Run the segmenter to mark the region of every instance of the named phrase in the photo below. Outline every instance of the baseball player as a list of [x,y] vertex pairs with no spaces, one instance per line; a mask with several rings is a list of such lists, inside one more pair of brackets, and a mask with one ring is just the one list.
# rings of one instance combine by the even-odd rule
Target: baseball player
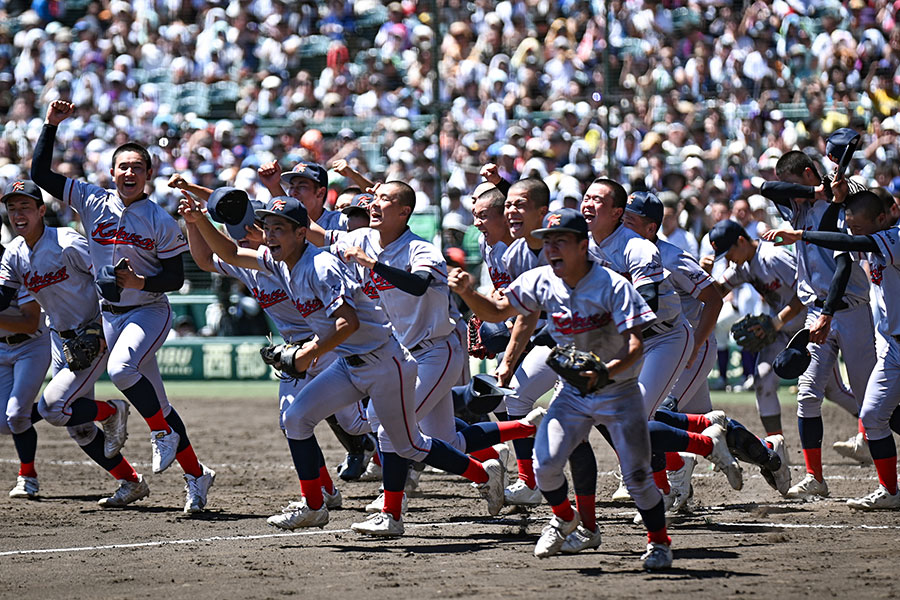
[[[710,241],[716,252],[715,259],[725,257],[730,264],[717,284],[723,295],[743,283],[749,283],[760,295],[773,314],[771,318],[772,326],[778,333],[774,340],[758,353],[754,376],[758,413],[768,436],[774,436],[782,433],[780,404],[778,397],[778,377],[772,369],[772,363],[788,342],[804,325],[806,318],[805,309],[795,290],[797,274],[796,259],[784,249],[760,243],[750,237],[740,224],[734,221],[726,220],[719,223],[710,231]],[[858,415],[857,401],[852,395],[845,392],[840,384],[836,366],[829,375],[829,381],[825,388],[825,396],[834,401],[854,416]]]
[[191,512],[203,510],[208,490],[214,481],[215,473],[200,463],[189,440],[185,426],[166,396],[155,355],[171,329],[172,311],[165,293],[179,289],[184,281],[181,255],[189,247],[175,220],[145,194],[146,181],[152,174],[151,156],[143,146],[128,142],[114,150],[111,173],[117,189],[108,190],[60,175],[51,169],[52,153],[58,124],[74,112],[74,105],[64,101],[55,101],[50,105],[35,151],[32,167],[32,179],[41,187],[77,211],[88,235],[91,262],[102,298],[103,332],[109,352],[108,371],[112,381],[138,411],[150,427],[153,471],[160,474],[176,459],[184,471],[191,506],[186,508]]
[[[187,223],[186,229],[192,257],[201,269],[237,279],[246,285],[273,323],[286,343],[301,345],[312,339],[313,334],[291,302],[280,281],[265,271],[238,268],[226,263],[214,254],[192,223]],[[216,207],[231,201],[243,202],[247,219],[234,225],[226,223],[226,230],[238,246],[256,251],[263,244],[262,231],[256,227],[252,204],[246,194],[234,188],[220,188],[209,194],[207,189],[188,186],[200,198],[210,200],[211,213],[216,213]],[[279,385],[279,425],[284,431],[284,413],[306,384],[336,358],[332,353],[327,353],[308,372],[306,378],[298,379],[282,375]],[[324,456],[319,456],[319,473],[323,496],[326,506],[330,509],[340,508],[342,504],[341,492],[335,487],[324,460]],[[356,405],[351,405],[340,411],[343,422],[352,422],[360,413],[362,409]],[[174,181],[175,187],[181,187],[181,181]],[[258,203],[258,207],[264,207],[263,203]]]
[[594,425],[603,424],[609,431],[619,452],[624,480],[647,526],[649,542],[642,559],[646,569],[664,569],[672,564],[671,539],[667,536],[662,496],[650,477],[650,447],[647,423],[637,378],[642,351],[641,327],[657,318],[644,300],[624,278],[590,260],[588,253],[588,224],[576,210],[562,209],[548,214],[544,228],[531,231],[543,244],[548,265],[529,270],[514,280],[502,295],[486,297],[475,292],[471,276],[460,269],[451,273],[450,284],[482,320],[498,322],[519,313],[531,315],[546,311],[555,341],[595,353],[603,362],[611,383],[591,394],[583,395],[568,381],[563,380],[537,433],[534,449],[536,478],[540,489],[553,511],[553,518],[543,530],[533,553],[543,559],[559,552],[569,534],[575,531],[581,519],[568,500],[564,467],[572,450],[586,439]]
[[[851,260],[849,254],[833,252],[810,244],[798,244],[796,248],[798,275],[797,296],[807,308],[806,326],[810,332],[812,362],[798,382],[798,426],[808,475],[791,489],[790,496],[808,498],[825,497],[829,494],[822,471],[821,444],[824,428],[821,414],[821,403],[840,349],[846,363],[851,389],[858,403],[863,398],[868,378],[876,363],[873,320],[868,305],[868,283],[862,268]],[[804,152],[792,151],[783,155],[776,164],[776,174],[781,181],[764,183],[760,192],[781,208],[788,209],[792,228],[816,231],[839,230],[840,206],[824,202],[824,184],[812,160]],[[852,184],[836,181],[831,184],[836,199],[846,195]],[[851,442],[851,456],[865,451],[860,435]]]
[[402,535],[401,506],[409,459],[418,460],[471,480],[488,503],[488,511],[495,516],[502,506],[502,467],[496,459],[480,464],[443,441],[422,435],[415,420],[416,363],[394,336],[381,308],[372,301],[338,258],[306,242],[305,235],[309,220],[301,203],[290,197],[276,197],[259,214],[265,217],[266,245],[255,251],[238,247],[214,228],[194,201],[183,199],[180,210],[186,221],[193,223],[219,259],[236,267],[269,271],[278,277],[294,305],[318,337],[285,357],[292,371],[303,374],[320,355],[332,350],[340,357],[302,389],[283,417],[291,454],[300,480],[303,498],[297,506],[267,519],[271,525],[286,529],[302,527],[323,527],[329,520],[320,485],[318,466],[319,447],[314,435],[316,424],[337,410],[368,395],[380,422],[378,434],[382,457],[385,510],[390,511],[390,519],[382,519],[378,527],[370,526],[366,534]]
[[306,210],[310,220],[325,230],[347,230],[348,215],[340,211],[325,209],[324,205],[327,192],[328,180],[327,169],[316,163],[299,161],[290,172],[281,173],[281,168],[276,160],[261,166],[258,172],[260,180],[273,197],[284,196],[283,184],[288,186],[287,194],[301,202]]
[[[99,500],[102,508],[122,507],[149,495],[150,491],[146,482],[119,452],[125,443],[128,408],[123,400],[95,401],[93,386],[107,364],[108,354],[100,336],[99,307],[86,239],[72,229],[45,227],[43,220],[46,211],[40,191],[33,182],[14,182],[2,199],[7,209],[12,228],[19,237],[13,240],[0,262],[0,308],[4,309],[16,298],[28,293],[36,302],[28,310],[39,312],[38,305],[43,308],[53,329],[53,377],[46,387],[38,405],[39,414],[52,425],[67,427],[69,434],[89,457],[120,482],[117,490],[112,496]],[[47,335],[37,335],[43,340],[36,358],[33,350],[30,361],[21,365],[35,368],[30,375],[41,381],[47,369],[49,348]],[[80,338],[93,338],[94,355],[74,356],[70,362],[61,347],[63,338],[68,342],[78,342]],[[37,492],[36,477],[31,486],[26,481],[25,492]],[[94,424],[101,421],[102,431]],[[71,364],[76,358],[81,364]]]
[[624,209],[623,224],[657,246],[663,268],[668,274],[667,278],[673,285],[680,299],[681,310],[694,331],[694,345],[685,368],[669,394],[680,412],[702,414],[712,411],[708,382],[708,375],[715,363],[717,347],[714,332],[719,313],[723,304],[722,296],[712,284],[713,280],[701,267],[695,258],[678,247],[659,238],[657,233],[662,222],[662,204],[653,193],[635,193]]
[[495,289],[504,289],[512,280],[503,259],[506,249],[514,240],[504,217],[505,197],[499,189],[491,188],[478,195],[473,205],[472,212],[474,219],[474,226],[481,232],[482,236],[479,242],[481,253],[488,270],[491,281]]
[[897,453],[892,431],[900,433],[900,392],[897,388],[900,371],[900,315],[892,292],[900,292],[900,252],[900,228],[889,225],[890,219],[877,195],[867,190],[852,193],[846,200],[846,223],[852,235],[835,232],[804,230],[775,231],[764,234],[764,238],[780,245],[802,241],[827,249],[855,253],[857,259],[868,261],[873,285],[880,286],[884,293],[891,336],[889,349],[885,355],[879,358],[868,382],[860,415],[880,485],[875,491],[861,498],[848,500],[848,506],[857,510],[900,509],[900,494],[897,489]]

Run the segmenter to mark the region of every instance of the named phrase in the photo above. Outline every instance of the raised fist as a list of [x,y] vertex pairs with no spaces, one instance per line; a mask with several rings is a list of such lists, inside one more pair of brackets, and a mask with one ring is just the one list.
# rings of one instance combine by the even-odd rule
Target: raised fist
[[74,113],[75,107],[73,103],[61,100],[56,100],[49,105],[46,117],[46,121],[48,124],[56,126]]

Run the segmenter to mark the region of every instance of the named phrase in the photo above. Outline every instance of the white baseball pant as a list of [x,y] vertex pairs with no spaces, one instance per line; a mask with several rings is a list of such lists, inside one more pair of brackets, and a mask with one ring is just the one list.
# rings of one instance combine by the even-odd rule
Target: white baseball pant
[[703,414],[712,410],[708,378],[711,371],[717,360],[717,347],[716,337],[713,332],[700,348],[696,358],[690,369],[684,370],[670,393],[678,400],[678,412]]
[[693,345],[693,332],[686,320],[682,319],[669,331],[657,334],[644,341],[643,362],[638,380],[642,395],[647,418],[651,418],[668,394],[683,371]]
[[15,345],[0,343],[0,395],[5,401],[5,419],[0,420],[0,434],[9,435],[23,433],[32,426],[32,406],[39,393],[49,366],[51,357],[49,333],[45,333]]
[[891,417],[900,402],[900,343],[897,339],[892,337],[885,355],[879,359],[868,383],[860,414],[867,439],[872,440],[879,440],[893,435],[889,425]]

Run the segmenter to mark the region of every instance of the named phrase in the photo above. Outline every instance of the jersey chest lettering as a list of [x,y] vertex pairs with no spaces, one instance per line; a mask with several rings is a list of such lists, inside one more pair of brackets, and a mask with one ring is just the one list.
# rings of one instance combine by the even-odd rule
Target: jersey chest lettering
[[156,241],[151,238],[142,236],[136,233],[130,232],[123,227],[116,228],[116,224],[112,221],[107,223],[99,223],[91,233],[91,237],[94,242],[103,245],[131,245],[145,250],[152,251],[156,245]]
[[375,284],[371,280],[367,280],[363,286],[363,291],[367,297],[371,299],[376,300],[380,297],[378,290]]
[[870,266],[870,276],[871,282],[875,285],[881,286],[883,281],[884,266],[873,263]]
[[391,283],[381,276],[372,271],[370,275],[372,283],[378,291],[393,289],[396,287]]
[[573,335],[600,328],[611,322],[611,313],[606,313],[583,316],[576,311],[572,314],[556,312],[551,315],[555,326],[559,333],[566,335]]
[[252,288],[251,292],[261,308],[266,309],[288,299],[287,293],[283,289],[278,289],[271,292],[257,288]]
[[495,289],[507,288],[512,281],[511,276],[506,272],[489,266],[489,274]]
[[48,286],[67,280],[69,276],[67,273],[67,267],[63,267],[57,271],[43,274],[28,272],[24,274],[24,283],[27,289],[31,292],[36,292]]
[[298,300],[293,303],[303,317],[307,317],[313,313],[323,308],[324,305],[320,299],[316,298],[303,302]]

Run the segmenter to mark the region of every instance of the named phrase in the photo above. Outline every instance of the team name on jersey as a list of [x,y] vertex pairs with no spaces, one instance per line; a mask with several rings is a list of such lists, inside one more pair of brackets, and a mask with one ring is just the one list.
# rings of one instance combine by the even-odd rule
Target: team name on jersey
[[363,286],[363,291],[367,297],[376,301],[380,296],[375,284],[371,280],[367,280]]
[[882,285],[884,268],[881,266],[874,263],[870,265],[870,278],[872,283],[876,285],[881,286]]
[[298,300],[293,303],[302,316],[306,317],[318,310],[322,309],[324,305],[320,299],[314,297],[314,299],[304,302]]
[[67,267],[64,266],[57,271],[43,274],[28,272],[24,274],[24,283],[27,289],[31,292],[36,292],[48,286],[67,280],[69,276],[67,273]]
[[154,239],[142,236],[136,233],[129,232],[122,227],[117,229],[114,222],[99,223],[91,233],[91,237],[94,242],[103,245],[130,245],[138,247],[145,250],[152,251],[155,247],[156,243]]
[[501,289],[509,286],[512,281],[511,276],[506,272],[489,266],[489,274],[495,289]]
[[396,287],[384,278],[374,272],[371,272],[371,280],[377,290],[381,291],[382,290],[394,289]]
[[565,335],[573,335],[600,328],[610,323],[612,318],[610,313],[598,314],[583,316],[576,311],[571,315],[564,313],[553,313],[551,316],[555,326],[559,333]]
[[261,308],[265,309],[288,299],[287,293],[281,289],[276,290],[270,293],[264,290],[253,288],[251,292]]

